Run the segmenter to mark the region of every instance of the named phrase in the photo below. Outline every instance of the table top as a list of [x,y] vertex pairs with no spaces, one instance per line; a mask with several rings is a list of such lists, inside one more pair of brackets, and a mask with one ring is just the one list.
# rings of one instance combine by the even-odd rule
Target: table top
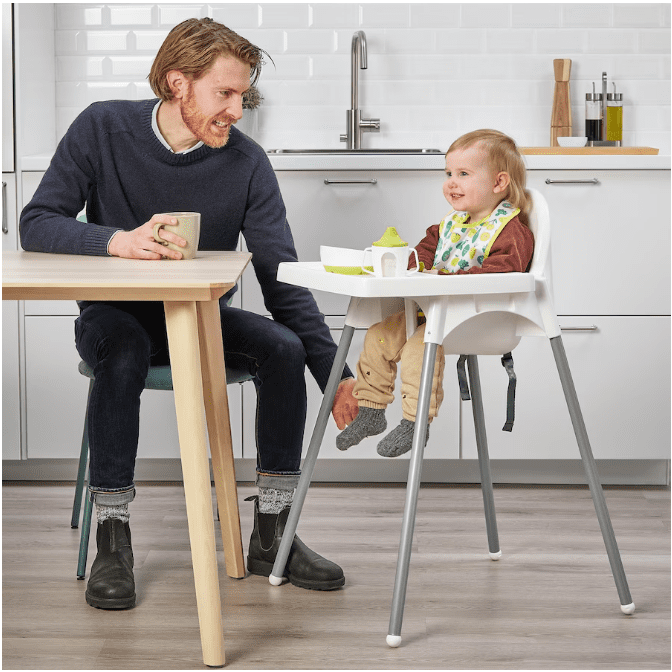
[[509,273],[442,276],[423,273],[417,273],[401,278],[375,277],[371,275],[347,275],[327,272],[320,262],[284,262],[279,264],[277,278],[281,281],[307,288],[356,297],[408,297],[529,292],[535,291],[535,277],[529,273]]
[[203,301],[218,299],[236,284],[252,255],[241,252],[198,252],[194,260],[140,260],[111,257],[54,254],[19,251],[3,251],[2,274],[4,300],[31,299],[120,300]]

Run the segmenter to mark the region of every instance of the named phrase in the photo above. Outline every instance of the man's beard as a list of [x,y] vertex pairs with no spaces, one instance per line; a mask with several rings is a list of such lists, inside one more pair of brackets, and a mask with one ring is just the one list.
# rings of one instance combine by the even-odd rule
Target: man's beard
[[225,146],[229,140],[230,132],[230,126],[225,134],[219,133],[213,129],[213,124],[215,120],[223,122],[231,125],[236,122],[234,118],[224,114],[223,118],[210,117],[203,115],[197,105],[193,91],[193,85],[190,81],[186,94],[180,102],[180,109],[182,120],[195,137],[209,147],[214,148],[220,148]]

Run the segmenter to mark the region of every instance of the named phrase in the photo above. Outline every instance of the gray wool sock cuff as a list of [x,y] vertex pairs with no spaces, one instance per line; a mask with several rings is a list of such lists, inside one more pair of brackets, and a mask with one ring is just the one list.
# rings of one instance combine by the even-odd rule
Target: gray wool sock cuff
[[271,488],[259,487],[259,497],[258,501],[260,513],[269,514],[278,514],[292,503],[293,499],[293,490],[280,490]]
[[119,519],[124,523],[129,523],[129,513],[128,504],[124,504],[112,506],[96,504],[96,515],[98,524],[102,524],[106,520],[110,518],[115,518]]

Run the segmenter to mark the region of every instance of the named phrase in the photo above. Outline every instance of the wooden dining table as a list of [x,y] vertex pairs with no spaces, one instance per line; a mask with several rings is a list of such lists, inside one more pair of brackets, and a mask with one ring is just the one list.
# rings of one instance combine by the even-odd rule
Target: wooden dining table
[[96,300],[163,301],[165,310],[196,596],[204,664],[220,668],[225,662],[220,592],[219,588],[206,428],[207,424],[227,575],[241,579],[245,574],[233,456],[219,306],[219,298],[235,285],[251,258],[251,254],[240,252],[199,252],[194,260],[135,260],[109,257],[53,254],[19,251],[4,251],[2,264],[3,300]]

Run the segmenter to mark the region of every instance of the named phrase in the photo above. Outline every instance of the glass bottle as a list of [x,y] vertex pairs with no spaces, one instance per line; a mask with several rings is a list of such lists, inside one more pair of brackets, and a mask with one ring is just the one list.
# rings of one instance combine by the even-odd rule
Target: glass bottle
[[622,105],[623,93],[616,93],[616,86],[614,82],[614,93],[607,94],[607,135],[606,139],[609,141],[616,141],[620,147],[622,140],[622,117],[623,109]]
[[593,93],[586,93],[585,114],[585,129],[588,142],[602,140],[602,129],[603,121],[602,102],[603,98],[602,94],[595,93],[595,85],[593,82]]

